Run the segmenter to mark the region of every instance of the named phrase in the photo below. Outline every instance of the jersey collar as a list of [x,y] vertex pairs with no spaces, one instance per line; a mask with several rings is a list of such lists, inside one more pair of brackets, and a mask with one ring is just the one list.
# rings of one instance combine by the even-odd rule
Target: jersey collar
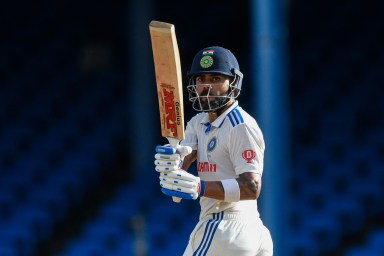
[[201,123],[208,127],[209,131],[211,126],[216,127],[216,128],[221,126],[225,119],[228,114],[233,110],[238,107],[238,101],[235,101],[228,109],[219,116],[216,120],[211,123],[209,123],[209,119],[208,114],[206,116],[202,121]]

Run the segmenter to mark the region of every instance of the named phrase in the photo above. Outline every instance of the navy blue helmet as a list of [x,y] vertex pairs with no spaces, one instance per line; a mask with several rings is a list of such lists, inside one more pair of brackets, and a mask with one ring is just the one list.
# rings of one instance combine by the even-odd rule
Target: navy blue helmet
[[[193,107],[195,110],[207,112],[214,111],[226,105],[230,99],[235,99],[240,93],[242,83],[243,75],[240,70],[238,62],[236,58],[230,50],[217,46],[212,46],[200,50],[195,56],[192,63],[191,68],[187,73],[187,77],[189,81],[189,85],[187,86],[189,94],[189,100],[193,102]],[[218,98],[213,102],[208,102],[208,106],[202,102],[202,96],[196,92],[196,85],[195,76],[205,74],[219,74],[228,76],[232,78],[231,80],[230,87],[226,95],[216,96]]]

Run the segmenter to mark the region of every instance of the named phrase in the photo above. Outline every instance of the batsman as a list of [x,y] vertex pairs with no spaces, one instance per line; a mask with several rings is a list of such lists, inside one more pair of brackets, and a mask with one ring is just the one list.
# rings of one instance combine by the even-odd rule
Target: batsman
[[[156,169],[160,174],[160,183],[162,192],[168,196],[194,200],[199,198],[201,210],[199,220],[191,234],[183,256],[221,255],[250,256],[273,256],[273,244],[269,230],[265,227],[259,215],[257,203],[261,188],[262,180],[264,151],[265,147],[263,135],[255,119],[239,106],[237,98],[241,91],[243,76],[236,58],[230,50],[217,46],[212,46],[199,51],[195,56],[187,76],[189,82],[187,87],[190,101],[194,110],[200,112],[188,121],[185,131],[185,139],[180,142],[175,153],[166,149],[168,145],[156,147],[155,163]],[[198,177],[186,172],[194,161],[197,161]]]

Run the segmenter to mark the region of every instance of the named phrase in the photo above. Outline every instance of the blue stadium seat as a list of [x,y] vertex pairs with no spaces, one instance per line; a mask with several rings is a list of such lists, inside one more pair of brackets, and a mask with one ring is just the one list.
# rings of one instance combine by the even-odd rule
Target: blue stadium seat
[[368,238],[367,246],[381,252],[382,254],[384,251],[384,230],[383,228],[379,229],[380,228],[373,230],[373,231]]
[[[110,256],[122,256],[131,255],[135,255],[135,251],[134,239],[131,234],[130,236],[126,236],[121,242],[119,248]],[[145,247],[147,245],[143,244],[145,245],[140,245]],[[148,249],[146,248],[142,249],[144,250]],[[138,255],[140,255],[139,252]],[[143,255],[145,255],[144,253]]]
[[7,224],[3,224],[0,228],[0,247],[8,248],[12,248],[18,251],[18,255],[29,255],[33,252],[36,241],[36,236],[31,228],[27,226],[23,225],[23,223],[13,222],[8,222]]
[[100,242],[112,240],[116,243],[119,243],[119,241],[128,231],[127,227],[130,223],[119,223],[112,219],[107,220],[103,219],[99,221],[96,220],[89,223],[84,227],[83,232],[83,240],[96,242]]
[[2,244],[1,240],[0,243],[0,255],[3,256],[15,256],[20,254],[19,250],[15,248],[12,246],[6,244]]
[[57,184],[53,183],[47,183],[46,185],[42,186],[31,191],[30,198],[30,203],[34,203],[49,213],[53,218],[53,219],[58,221],[64,219],[64,218],[68,212],[71,203],[67,196],[62,189]]
[[362,247],[354,247],[350,248],[346,251],[345,256],[376,256],[382,255],[384,251],[378,251],[377,249]]
[[291,249],[291,255],[298,256],[315,256],[319,255],[319,251],[316,244],[315,240],[313,239],[309,233],[309,231],[305,231],[303,230],[298,232],[297,233],[296,231],[294,236],[290,236],[288,239],[287,237],[288,243]]
[[126,220],[134,216],[139,211],[138,206],[133,199],[129,201],[125,202],[120,202],[120,204],[108,202],[101,210],[100,214],[101,218],[109,219],[113,219],[117,221],[118,222],[124,220]]
[[308,229],[311,237],[319,248],[324,251],[330,250],[336,246],[340,242],[341,238],[341,234],[342,230],[339,221],[333,218],[333,216],[325,212],[314,215],[310,216],[306,216],[305,221],[304,227]]
[[335,220],[341,225],[341,231],[345,234],[352,233],[356,232],[363,227],[363,222],[360,220],[364,219],[364,210],[361,206],[358,201],[353,198],[346,196],[340,196],[342,197],[337,197],[330,200],[327,206],[327,211],[329,214],[329,216],[334,216]]
[[22,225],[28,227],[32,230],[36,240],[40,240],[47,239],[53,230],[54,221],[51,215],[42,207],[38,204],[34,204],[30,205],[20,206],[16,208],[13,217],[14,222],[17,222],[17,225]]
[[84,243],[83,244],[81,240],[79,241],[75,241],[75,243],[71,243],[65,252],[58,255],[59,256],[82,256],[86,255],[93,256],[100,256],[111,255],[111,253],[103,244],[99,243]]

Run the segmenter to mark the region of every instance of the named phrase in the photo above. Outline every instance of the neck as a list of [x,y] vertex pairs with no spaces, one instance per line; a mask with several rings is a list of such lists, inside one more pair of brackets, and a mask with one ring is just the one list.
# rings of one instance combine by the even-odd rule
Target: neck
[[210,123],[211,123],[217,119],[220,115],[233,105],[235,101],[232,98],[226,105],[222,107],[217,110],[212,112],[208,112],[209,119]]

